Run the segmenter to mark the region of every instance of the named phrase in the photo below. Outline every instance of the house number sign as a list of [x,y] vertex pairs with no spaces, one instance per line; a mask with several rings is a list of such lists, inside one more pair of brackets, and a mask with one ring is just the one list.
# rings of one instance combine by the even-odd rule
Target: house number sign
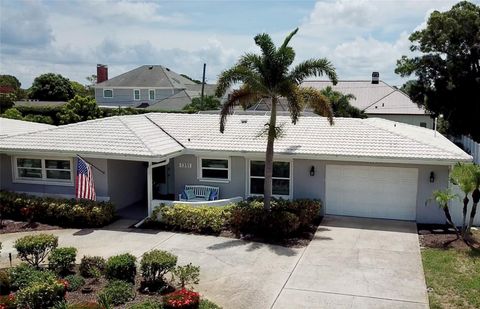
[[179,162],[178,167],[181,168],[189,169],[192,168],[192,163]]

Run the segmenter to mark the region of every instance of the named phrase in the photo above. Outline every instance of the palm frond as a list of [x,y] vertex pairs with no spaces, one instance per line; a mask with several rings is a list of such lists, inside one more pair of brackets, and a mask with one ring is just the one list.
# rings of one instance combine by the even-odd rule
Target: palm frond
[[303,97],[304,104],[309,106],[313,109],[316,114],[326,117],[331,125],[335,124],[334,123],[333,118],[333,111],[330,103],[327,97],[322,94],[319,90],[309,87],[304,88],[299,86],[298,89],[299,95]]
[[470,193],[475,189],[475,185],[474,172],[475,168],[473,164],[457,163],[453,168],[450,174],[451,182],[459,186],[462,191],[466,194]]
[[294,83],[286,81],[287,82],[282,83],[279,90],[280,94],[287,99],[288,107],[289,107],[290,115],[293,124],[296,124],[300,115],[301,111],[304,109],[305,105],[303,96],[299,93],[299,86]]
[[293,37],[299,30],[298,26],[297,28],[290,33],[285,39],[281,47],[279,48],[282,49],[288,46],[288,45],[290,41]]
[[221,110],[220,115],[221,115],[220,120],[220,132],[223,133],[225,129],[225,126],[227,121],[227,117],[233,113],[234,107],[239,105],[244,106],[251,103],[257,101],[262,97],[261,93],[255,91],[248,86],[244,86],[239,89],[234,91],[230,94],[229,98],[224,104]]
[[276,48],[269,34],[265,33],[255,35],[254,40],[256,44],[256,45],[260,47],[262,51],[263,55],[269,58],[273,57],[276,51]]
[[240,82],[247,84],[253,88],[266,90],[264,86],[263,87],[262,77],[256,72],[247,67],[237,64],[237,65],[221,73],[218,80],[215,95],[218,97],[222,97],[229,88],[233,85]]
[[289,75],[289,78],[295,80],[299,84],[306,78],[310,76],[322,76],[326,75],[335,85],[338,81],[334,66],[325,58],[321,58],[319,59],[312,59],[302,62],[292,69]]
[[455,199],[459,198],[459,196],[458,195],[453,193],[448,187],[447,189],[441,190],[437,190],[433,191],[432,196],[431,198],[426,201],[426,205],[433,200],[434,201],[436,202],[439,207],[439,208],[443,208],[448,207],[449,202]]

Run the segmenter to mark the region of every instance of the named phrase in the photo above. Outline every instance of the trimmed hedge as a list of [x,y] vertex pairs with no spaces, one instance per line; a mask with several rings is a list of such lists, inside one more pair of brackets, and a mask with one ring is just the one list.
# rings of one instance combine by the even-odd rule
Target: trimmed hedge
[[113,204],[109,202],[98,202],[85,200],[65,199],[59,199],[44,197],[39,197],[7,191],[0,191],[0,203],[3,207],[2,212],[2,217],[17,220],[27,221],[31,220],[47,224],[58,225],[64,227],[78,227],[82,228],[89,227],[102,227],[112,222],[115,217],[115,208]]
[[152,213],[151,220],[159,222],[169,229],[201,233],[219,233],[227,226],[230,218],[230,213],[234,206],[224,206],[220,207],[212,206],[193,206],[177,204],[173,206],[168,206],[162,205],[156,208]]
[[247,199],[249,200],[238,203],[236,207],[231,210],[230,227],[235,234],[245,234],[275,238],[282,238],[294,236],[297,233],[306,228],[318,218],[320,213],[321,202],[317,200],[296,200],[292,201],[277,199],[272,199],[270,212],[264,209],[263,200],[259,199]]
[[128,253],[116,255],[109,258],[106,263],[106,275],[107,279],[111,280],[116,279],[125,281],[130,282],[134,282],[136,274],[136,257]]

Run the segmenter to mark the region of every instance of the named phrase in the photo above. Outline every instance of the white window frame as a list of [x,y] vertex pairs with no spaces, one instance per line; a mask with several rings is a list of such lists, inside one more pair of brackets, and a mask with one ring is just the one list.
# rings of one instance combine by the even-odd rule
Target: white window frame
[[[246,160],[247,167],[246,170],[246,196],[251,197],[262,197],[265,195],[261,194],[251,193],[251,178],[263,179],[266,177],[258,176],[251,176],[251,161],[261,161],[265,162],[265,157],[261,158],[250,158]],[[280,179],[289,180],[289,195],[284,195],[272,194],[272,196],[276,198],[289,199],[293,199],[293,160],[282,159],[278,159],[273,162],[284,162],[289,163],[289,178],[279,177],[272,177],[275,179]]]
[[[138,101],[141,100],[141,90],[139,89],[133,89],[133,99],[134,101]],[[138,99],[135,98],[135,93],[137,90],[139,94]]]
[[[21,183],[49,185],[70,186],[74,186],[74,165],[73,158],[55,157],[24,156],[12,156],[12,182],[17,183]],[[17,159],[26,159],[41,160],[41,168],[42,178],[24,178],[19,176],[18,172]],[[59,169],[46,168],[45,160],[55,160],[70,161],[70,169],[66,170],[60,169],[63,171],[70,171],[70,179],[63,180],[59,179],[51,179],[47,178],[47,170],[61,170]]]
[[[149,89],[148,92],[148,99],[151,100],[155,100],[155,89]],[[150,94],[152,93],[153,91],[153,98],[151,98]]]
[[[104,88],[103,90],[102,88],[103,98],[109,99],[112,99],[114,96],[114,90],[109,88]],[[112,96],[110,97],[106,97],[105,95],[105,91],[108,91],[109,90],[112,92]]]
[[[229,183],[231,180],[231,159],[230,157],[224,158],[226,157],[198,157],[197,164],[197,178],[199,181],[206,182],[225,183]],[[223,168],[206,168],[209,169],[226,170],[228,171],[228,175],[227,179],[209,178],[203,177],[203,173],[202,160],[206,160],[204,159],[209,160],[207,159],[214,160],[226,160],[228,163],[228,167],[227,169]]]

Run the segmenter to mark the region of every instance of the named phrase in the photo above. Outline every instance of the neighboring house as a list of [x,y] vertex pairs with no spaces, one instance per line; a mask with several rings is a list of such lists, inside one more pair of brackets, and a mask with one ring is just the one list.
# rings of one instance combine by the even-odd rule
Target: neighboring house
[[[345,95],[349,94],[353,94],[356,99],[350,101],[351,105],[365,112],[366,115],[371,118],[381,118],[428,128],[433,130],[434,126],[434,119],[423,109],[418,107],[404,92],[381,81],[377,78],[373,77],[371,81],[367,80],[359,81],[339,81],[335,86],[329,81],[304,81],[300,86],[307,87],[312,87],[321,90],[329,86]],[[271,111],[271,99],[265,98],[248,108],[249,112]],[[280,98],[277,107],[278,111],[288,112],[288,104],[285,98]],[[305,112],[312,112],[309,108]]]
[[[200,114],[150,113],[146,114],[103,118],[0,139],[1,189],[39,194],[73,197],[76,155],[80,155],[104,172],[93,170],[97,195],[100,199],[109,199],[120,208],[144,200],[144,215],[156,206],[177,198],[186,185],[205,185],[219,187],[221,199],[262,195],[266,137],[262,135],[269,116],[245,115],[232,115],[228,120],[225,133],[219,133],[219,115]],[[430,198],[433,190],[445,188],[449,185],[449,170],[456,162],[470,162],[472,158],[442,135],[431,130],[376,118],[364,119],[338,118],[332,127],[324,117],[301,117],[295,126],[288,116],[278,116],[277,120],[283,131],[275,145],[275,159],[273,175],[273,192],[276,197],[288,199],[309,198],[323,200],[325,214],[409,220],[425,223],[445,223],[443,212],[435,205],[425,208],[425,201]],[[53,165],[53,170],[62,171],[48,176]]]
[[[98,64],[97,67],[97,83],[95,86],[95,98],[99,106],[112,107],[146,107],[154,105],[156,106],[164,100],[169,99],[164,105],[160,104],[160,109],[177,111],[182,109],[186,105],[185,102],[190,102],[193,97],[200,96],[201,90],[201,85],[197,84],[191,80],[180,75],[161,65],[144,65],[108,80],[108,66]],[[213,94],[215,85],[205,85],[205,95],[209,95]],[[172,104],[172,100],[177,96],[184,96],[185,100],[178,101],[174,100],[176,104]]]

